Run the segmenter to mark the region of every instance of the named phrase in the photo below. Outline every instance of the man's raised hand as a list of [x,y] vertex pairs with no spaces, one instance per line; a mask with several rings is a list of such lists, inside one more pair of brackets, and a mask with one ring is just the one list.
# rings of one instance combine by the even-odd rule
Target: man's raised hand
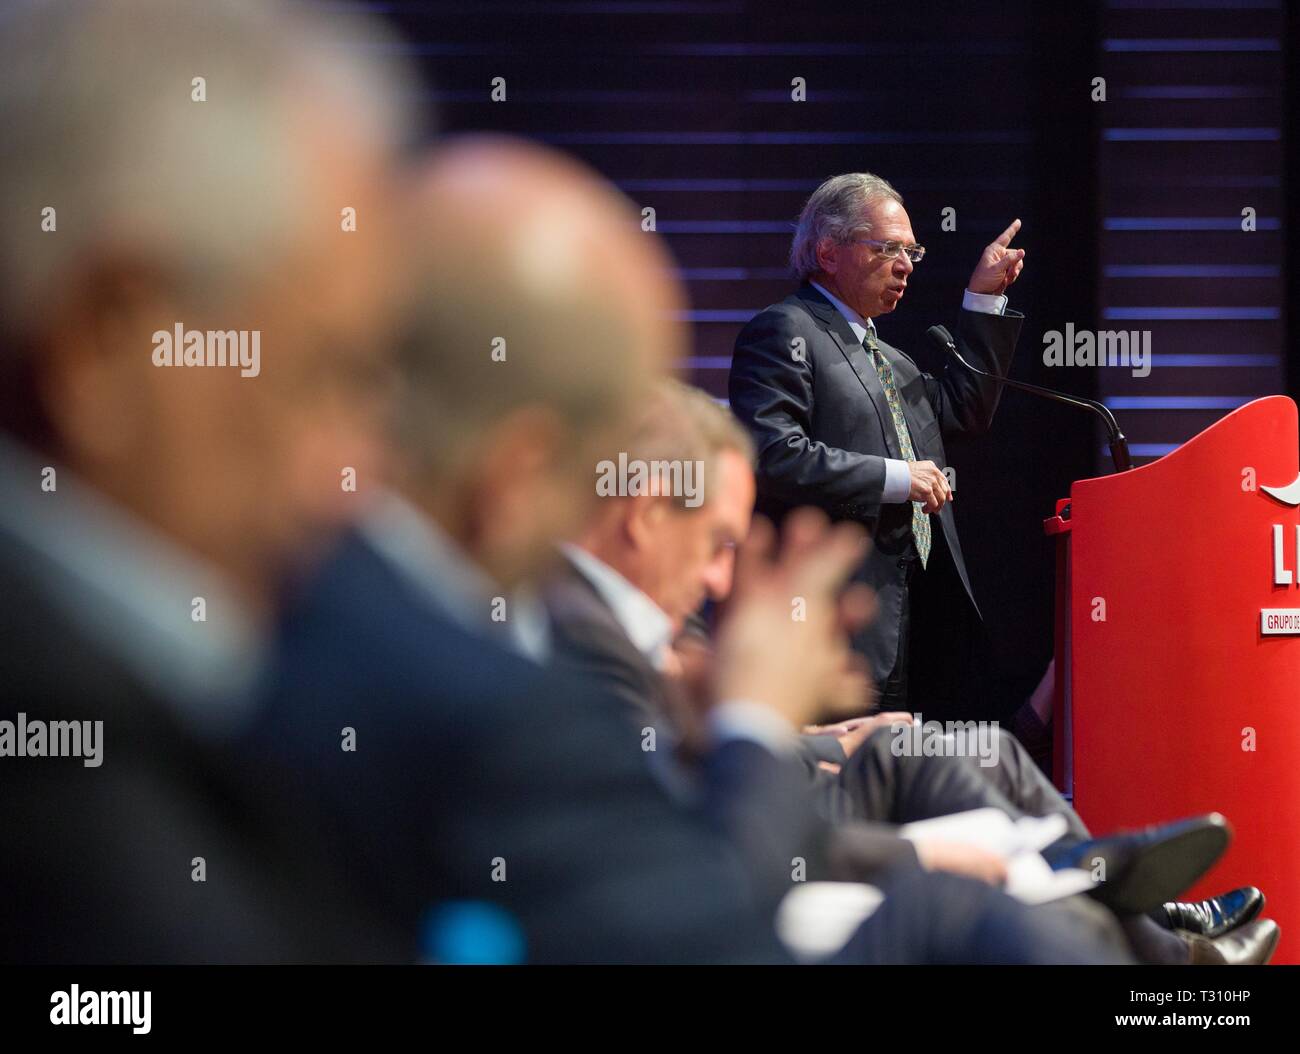
[[983,294],[1002,294],[1018,277],[1024,265],[1025,249],[1011,249],[1010,243],[1021,227],[1021,220],[1015,219],[998,237],[985,248],[967,286],[971,292]]

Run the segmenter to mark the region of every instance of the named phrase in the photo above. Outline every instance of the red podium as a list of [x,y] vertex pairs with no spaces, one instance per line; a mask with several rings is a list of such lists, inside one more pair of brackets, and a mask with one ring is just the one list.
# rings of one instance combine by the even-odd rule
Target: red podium
[[[1283,936],[1274,962],[1300,963],[1300,507],[1300,439],[1295,402],[1276,395],[1243,406],[1156,462],[1125,473],[1076,482],[1044,527],[1058,539],[1057,582],[1056,781],[1092,829],[1099,832],[1217,810],[1227,816],[1235,831],[1233,843],[1219,864],[1190,893],[1195,899],[1248,883],[1263,888]],[[1275,497],[1262,488],[1290,491]]]

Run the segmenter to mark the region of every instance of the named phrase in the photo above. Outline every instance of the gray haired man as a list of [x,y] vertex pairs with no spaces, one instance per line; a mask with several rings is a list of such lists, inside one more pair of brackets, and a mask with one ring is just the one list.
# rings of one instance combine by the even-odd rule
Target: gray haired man
[[[811,195],[800,216],[789,259],[802,287],[751,320],[737,338],[728,387],[732,408],[754,437],[758,451],[758,511],[779,520],[795,506],[818,506],[835,518],[860,521],[872,535],[874,545],[858,576],[877,591],[880,615],[854,642],[873,667],[884,710],[906,710],[909,696],[924,698],[927,716],[989,717],[993,714],[960,712],[968,702],[961,670],[971,668],[980,622],[956,531],[943,441],[946,436],[979,434],[988,428],[999,398],[998,385],[954,367],[932,376],[921,371],[910,357],[880,340],[873,320],[896,309],[925,250],[916,241],[900,195],[886,180],[868,173],[850,173],[828,179]],[[984,250],[970,278],[963,301],[958,341],[966,357],[991,373],[1006,375],[1024,316],[1008,310],[1005,292],[1022,270],[1025,250],[1009,247],[1021,224],[1016,219]]]

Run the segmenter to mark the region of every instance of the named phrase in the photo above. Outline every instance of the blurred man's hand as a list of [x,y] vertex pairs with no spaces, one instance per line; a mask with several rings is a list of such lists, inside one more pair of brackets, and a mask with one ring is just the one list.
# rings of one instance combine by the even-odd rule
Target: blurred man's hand
[[853,669],[847,634],[874,614],[874,598],[864,586],[841,591],[866,554],[869,539],[856,523],[829,524],[822,512],[800,508],[788,518],[778,554],[774,528],[764,520],[757,520],[747,542],[738,553],[735,590],[718,635],[714,698],[721,700],[741,700],[765,705],[783,715],[797,729],[829,707],[836,713],[851,713],[863,705],[861,690],[846,690],[846,672]]
[[850,756],[877,730],[895,725],[909,725],[913,723],[913,714],[906,712],[886,712],[851,719],[830,725],[811,725],[804,728],[803,733],[807,735],[834,735],[844,751],[846,758]]
[[1007,878],[1006,862],[1003,858],[987,850],[957,843],[921,840],[915,843],[915,849],[923,867],[932,871],[944,871],[976,879],[994,886],[1003,886]]

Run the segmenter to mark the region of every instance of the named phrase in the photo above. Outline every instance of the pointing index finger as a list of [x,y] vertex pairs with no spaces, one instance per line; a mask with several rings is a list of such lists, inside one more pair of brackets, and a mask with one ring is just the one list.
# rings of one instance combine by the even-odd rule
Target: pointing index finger
[[1009,246],[1010,242],[1021,227],[1021,220],[1017,218],[995,239],[995,244],[1005,247]]

